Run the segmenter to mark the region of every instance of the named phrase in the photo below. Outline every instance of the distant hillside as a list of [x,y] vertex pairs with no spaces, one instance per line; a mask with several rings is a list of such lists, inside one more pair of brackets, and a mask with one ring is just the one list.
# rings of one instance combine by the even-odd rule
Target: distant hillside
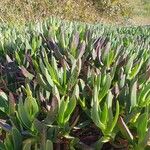
[[108,0],[7,0],[3,1],[0,1],[0,20],[3,21],[22,22],[22,23],[26,22],[30,20],[39,20],[53,15],[63,19],[80,21],[85,22],[95,22],[114,23],[118,23],[125,24],[123,23],[142,24],[150,24],[150,1],[148,0],[136,0],[132,1],[126,0],[128,1],[118,0],[111,0],[110,4]]

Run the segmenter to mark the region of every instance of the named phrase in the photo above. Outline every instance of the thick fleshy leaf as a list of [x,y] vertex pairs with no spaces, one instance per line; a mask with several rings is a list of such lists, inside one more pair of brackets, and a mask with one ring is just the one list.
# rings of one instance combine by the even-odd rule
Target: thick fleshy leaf
[[137,121],[137,130],[139,138],[139,143],[142,143],[146,136],[147,129],[148,123],[148,114],[146,113],[144,113],[140,115]]
[[131,80],[132,79],[137,75],[140,70],[142,66],[144,61],[143,58],[142,58],[140,62],[141,63],[136,64],[136,65],[131,71],[131,73],[130,73],[128,78]]
[[119,110],[120,110],[119,106],[119,102],[117,100],[116,107],[116,112],[110,127],[108,130],[108,133],[111,133],[115,127],[117,123],[119,115]]
[[130,101],[131,105],[130,107],[132,108],[136,106],[137,102],[137,81],[135,81],[131,86],[131,94],[130,99],[131,103]]
[[20,98],[18,106],[18,114],[19,120],[22,125],[28,129],[30,129],[31,125],[32,124],[28,114],[28,112],[27,114],[28,110],[25,110],[22,100]]
[[45,89],[50,90],[50,86],[48,85],[47,84],[45,80],[44,80],[42,75],[39,73],[37,73],[37,80],[41,86],[43,86]]
[[118,118],[118,124],[117,124],[120,130],[124,137],[126,137],[129,141],[133,141],[134,138],[131,132],[126,124],[121,116]]
[[108,76],[107,74],[106,78],[105,82],[106,81],[103,88],[101,89],[100,89],[98,97],[99,101],[99,102],[105,97],[108,92],[109,89],[111,85],[111,78],[109,74]]
[[106,126],[107,126],[107,123],[109,122],[107,122],[109,118],[108,117],[108,108],[106,103],[104,103],[104,107],[101,113],[101,115],[100,119],[102,123]]
[[46,143],[46,150],[53,150],[53,143],[49,140],[47,140]]
[[73,98],[69,100],[65,113],[64,116],[65,121],[64,119],[65,122],[69,121],[70,117],[76,106],[76,100],[77,99]]
[[6,150],[13,150],[14,148],[13,149],[13,144],[12,135],[10,134],[6,134],[6,137],[4,143]]
[[85,41],[83,41],[81,45],[79,50],[79,54],[78,58],[81,58],[83,55],[85,51],[86,45]]
[[58,122],[60,125],[64,125],[65,121],[64,118],[65,120],[65,115],[64,117],[65,113],[65,112],[67,108],[69,100],[69,96],[65,102],[64,97],[62,97],[60,104],[58,116]]
[[25,77],[29,79],[30,80],[32,80],[34,76],[34,75],[28,72],[25,67],[21,66],[20,68],[22,73],[24,76]]
[[95,104],[97,103],[94,103],[92,108],[91,109],[91,118],[97,127],[98,127],[103,131],[105,131],[106,126],[101,122],[99,114],[99,109],[97,105]]
[[125,73],[128,75],[131,71],[133,65],[134,57],[135,59],[135,54],[131,55],[131,56],[128,61],[125,67]]
[[33,142],[34,144],[34,140],[29,138],[28,139],[23,141],[23,150],[30,150],[31,148]]
[[8,111],[8,98],[6,94],[1,90],[0,91],[0,110],[5,113],[9,112]]
[[15,150],[23,148],[22,147],[22,138],[21,134],[18,129],[14,128],[12,128],[12,137],[14,145],[14,148]]
[[139,95],[138,100],[139,105],[143,106],[143,105],[145,101],[146,97],[150,91],[150,83],[145,86],[143,88]]
[[9,114],[12,115],[10,114],[15,114],[16,106],[16,101],[12,93],[10,91],[9,94]]

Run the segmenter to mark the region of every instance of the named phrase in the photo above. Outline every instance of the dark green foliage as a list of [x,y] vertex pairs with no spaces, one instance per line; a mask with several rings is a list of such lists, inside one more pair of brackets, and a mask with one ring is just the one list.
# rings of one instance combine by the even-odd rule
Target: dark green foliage
[[[116,145],[141,150],[148,146],[150,122],[149,123],[150,93],[150,79],[149,81],[150,55],[149,42],[150,26],[140,27],[118,27],[98,25],[89,25],[74,23],[69,23],[51,18],[44,22],[36,24],[29,24],[23,29],[19,29],[5,25],[1,25],[2,30],[1,33],[2,40],[0,42],[0,108],[0,148],[8,150],[16,150],[20,149],[27,150],[33,149],[38,150],[48,150],[61,148],[68,149],[99,149],[105,146],[104,142],[113,147]],[[118,140],[124,141],[125,145],[119,145]]]

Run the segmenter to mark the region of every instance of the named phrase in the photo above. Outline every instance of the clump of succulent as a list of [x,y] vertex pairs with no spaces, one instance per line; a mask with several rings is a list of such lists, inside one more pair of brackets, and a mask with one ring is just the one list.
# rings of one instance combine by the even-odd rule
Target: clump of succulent
[[150,115],[149,111],[150,101],[150,51],[149,26],[139,27],[118,27],[99,25],[92,25],[62,21],[54,18],[51,18],[41,23],[33,24],[31,23],[20,29],[12,27],[8,25],[1,25],[0,39],[0,149],[5,150],[16,150],[20,149],[27,150],[33,149],[37,150],[68,149],[99,149],[111,147],[112,148],[122,148],[142,150],[149,148],[150,130]]

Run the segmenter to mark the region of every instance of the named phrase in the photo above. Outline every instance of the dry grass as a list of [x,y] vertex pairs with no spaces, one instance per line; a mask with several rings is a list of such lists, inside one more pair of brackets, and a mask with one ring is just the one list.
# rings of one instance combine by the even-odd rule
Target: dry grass
[[[73,20],[85,22],[92,22],[117,23],[122,23],[126,22],[126,17],[130,16],[130,12],[128,8],[131,6],[136,6],[135,8],[139,8],[137,6],[139,6],[141,0],[132,1],[129,3],[121,3],[124,1],[122,0],[113,0],[111,1],[115,1],[111,7],[108,7],[104,9],[106,10],[102,10],[101,5],[97,4],[98,0],[1,0],[0,3],[0,20],[6,22],[19,22],[24,23],[32,20],[35,21],[52,16],[57,16],[57,17],[69,20]],[[116,9],[115,11],[111,8],[116,8],[116,1],[117,3],[123,4],[121,5],[128,9],[124,11],[125,12]],[[142,20],[142,24],[150,24],[150,20],[146,18],[146,22]],[[139,18],[137,16],[139,15],[134,15],[135,18],[138,18],[138,21],[135,20],[137,19],[133,19],[134,22],[140,22]],[[148,14],[147,18],[150,16]],[[139,7],[142,9],[144,8]],[[100,3],[101,0],[99,0]]]
[[0,19],[3,21],[23,21],[21,22],[32,20],[38,20],[54,15],[61,18],[71,20],[83,21],[88,22],[95,22],[98,17],[98,15],[95,10],[93,6],[92,6],[85,0],[61,0],[54,1],[52,0],[27,0],[7,0],[3,1],[0,1]]
[[46,14],[50,12],[50,6],[47,2],[46,0],[41,1],[39,0],[6,0],[4,1],[0,1],[0,17],[2,21],[21,21],[36,20],[42,18],[40,17],[44,17],[44,14]]

